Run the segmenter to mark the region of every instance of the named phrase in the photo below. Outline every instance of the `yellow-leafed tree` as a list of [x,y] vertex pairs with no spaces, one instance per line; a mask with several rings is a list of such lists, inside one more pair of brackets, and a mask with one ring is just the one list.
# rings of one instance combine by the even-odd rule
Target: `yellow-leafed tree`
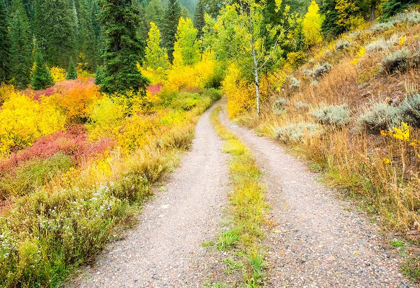
[[321,42],[322,40],[321,28],[323,20],[322,16],[319,12],[319,7],[315,1],[312,1],[310,5],[303,21],[303,32],[305,36],[305,42],[307,46],[313,46]]

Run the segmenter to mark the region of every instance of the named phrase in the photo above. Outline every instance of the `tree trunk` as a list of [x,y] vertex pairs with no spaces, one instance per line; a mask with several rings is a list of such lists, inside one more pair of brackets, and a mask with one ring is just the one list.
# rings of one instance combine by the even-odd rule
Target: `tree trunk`
[[375,4],[372,4],[371,9],[370,21],[374,21],[375,19]]
[[256,88],[256,98],[257,110],[258,118],[260,115],[260,103],[259,86],[258,69],[258,65],[256,57],[256,54],[255,49],[253,44],[252,46],[253,64],[254,75],[254,79]]

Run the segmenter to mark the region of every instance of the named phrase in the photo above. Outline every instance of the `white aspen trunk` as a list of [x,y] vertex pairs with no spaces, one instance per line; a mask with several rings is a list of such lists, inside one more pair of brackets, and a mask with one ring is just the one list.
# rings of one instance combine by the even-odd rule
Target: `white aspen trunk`
[[256,54],[253,42],[252,44],[252,48],[253,62],[254,78],[256,89],[256,95],[257,113],[259,117],[260,115],[260,103],[259,86],[258,69],[258,65],[256,57]]

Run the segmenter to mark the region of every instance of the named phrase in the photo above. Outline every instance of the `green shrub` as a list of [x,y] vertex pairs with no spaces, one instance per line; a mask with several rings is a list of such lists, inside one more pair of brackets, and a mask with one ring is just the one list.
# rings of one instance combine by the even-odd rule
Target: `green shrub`
[[298,110],[307,110],[309,109],[309,105],[308,104],[301,101],[299,101],[295,103],[295,109]]
[[374,134],[378,134],[382,130],[387,130],[392,127],[398,125],[401,121],[401,110],[397,107],[390,106],[385,103],[376,103],[368,110],[363,114],[359,116],[356,129],[359,131],[363,130],[367,130],[368,133]]
[[288,142],[297,143],[303,141],[304,137],[314,137],[322,135],[324,131],[321,125],[313,123],[308,123],[302,122],[297,124],[292,124],[278,128],[275,133],[275,137],[283,142],[288,143]]
[[334,126],[343,126],[347,125],[350,121],[350,111],[347,104],[339,105],[324,106],[311,112],[316,121],[322,124]]
[[287,104],[287,100],[284,98],[279,98],[273,103],[272,107],[272,111],[276,114],[282,114],[284,111]]
[[177,94],[176,95],[174,99],[172,99],[172,107],[176,109],[181,109],[185,111],[189,111],[196,107],[197,105],[200,101],[201,97],[198,93],[181,92]]
[[300,87],[300,81],[295,78],[296,77],[291,77],[290,80],[291,84],[289,86],[290,89],[295,89]]
[[35,158],[28,161],[17,167],[13,173],[8,173],[4,176],[0,178],[0,198],[4,197],[7,195],[24,195],[35,191],[39,187],[44,185],[49,182],[52,178],[60,173],[68,171],[73,165],[70,157],[59,152],[53,156],[44,160],[43,159]]
[[381,32],[385,30],[388,30],[394,27],[394,23],[392,22],[386,22],[384,23],[378,23],[372,26],[370,29],[373,32]]
[[369,52],[378,51],[382,51],[387,49],[391,47],[382,37],[381,39],[380,39],[365,46],[366,51]]
[[404,72],[408,67],[408,63],[411,55],[411,52],[406,48],[404,48],[392,54],[384,57],[382,60],[382,66],[385,72],[391,74],[398,71],[400,72]]
[[412,126],[419,128],[420,128],[420,94],[416,94],[406,98],[400,106],[401,113],[402,115],[403,121],[408,123]]
[[352,45],[351,44],[349,41],[345,40],[343,41],[337,42],[335,47],[336,51],[344,50],[346,48]]
[[332,66],[327,62],[324,63],[314,68],[312,75],[312,77],[317,78],[323,76],[331,70]]
[[202,94],[203,97],[208,97],[213,101],[211,102],[215,102],[221,99],[222,98],[222,94],[221,90],[220,90],[213,88],[209,88],[211,89],[204,89],[204,90]]

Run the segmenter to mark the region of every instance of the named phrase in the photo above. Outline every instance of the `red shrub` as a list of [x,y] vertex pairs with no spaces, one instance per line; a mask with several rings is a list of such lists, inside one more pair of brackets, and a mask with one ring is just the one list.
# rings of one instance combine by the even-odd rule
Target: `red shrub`
[[34,145],[27,149],[12,154],[12,156],[8,159],[0,162],[0,175],[4,174],[7,171],[11,171],[22,163],[36,157],[37,158],[45,159],[52,156],[58,152],[71,156],[76,163],[79,163],[89,157],[101,154],[114,145],[110,139],[104,138],[99,140],[93,144],[90,143],[87,138],[87,131],[83,125],[70,126],[66,131],[59,131],[51,135],[45,136],[37,140]]
[[161,92],[161,89],[163,85],[159,83],[160,84],[153,85],[149,85],[147,88],[147,90],[151,92],[152,95],[154,95]]

